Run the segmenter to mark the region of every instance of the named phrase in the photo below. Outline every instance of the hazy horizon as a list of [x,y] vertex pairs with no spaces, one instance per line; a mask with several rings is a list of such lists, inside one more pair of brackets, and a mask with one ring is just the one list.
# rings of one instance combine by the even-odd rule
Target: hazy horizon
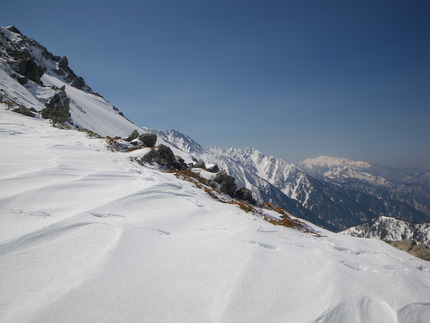
[[164,130],[175,129],[188,135],[204,146],[235,147],[254,147],[267,155],[273,155],[292,163],[322,155],[360,160],[382,165],[416,168],[430,170],[430,43],[428,39],[430,3],[423,1],[284,1],[161,1],[77,1],[64,3],[51,1],[25,1],[3,3],[0,14],[1,26],[14,25],[24,34],[36,40],[54,54],[68,57],[71,68],[93,88],[119,109],[137,125]]

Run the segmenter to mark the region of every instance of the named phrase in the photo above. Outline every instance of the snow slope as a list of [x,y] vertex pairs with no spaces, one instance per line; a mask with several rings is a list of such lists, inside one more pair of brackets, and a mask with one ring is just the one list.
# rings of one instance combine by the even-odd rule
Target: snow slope
[[22,116],[6,110],[0,105],[0,240],[0,322],[305,322],[425,322],[430,316],[430,264],[395,249],[381,241],[355,238],[318,229],[326,237],[318,237],[287,228],[275,226],[232,205],[222,204],[212,199],[203,191],[168,174],[133,163],[130,158],[143,152],[122,153],[107,151],[103,140],[87,138],[84,133],[53,128],[47,121]]
[[[103,136],[119,136],[126,137],[134,130],[143,131],[127,119],[111,104],[95,92],[79,77],[69,68],[67,58],[54,55],[37,42],[17,32],[12,31],[11,27],[5,28],[0,26],[0,99],[9,102],[20,104],[28,108],[32,107],[39,111],[44,108],[46,103],[56,94],[64,90],[65,94],[70,100],[70,110],[71,120],[74,125],[96,132]],[[26,74],[27,70],[21,67],[26,66],[33,66],[33,70],[30,76],[21,74]],[[32,75],[37,68],[42,70],[40,78]],[[23,84],[18,83],[20,79],[24,79]]]

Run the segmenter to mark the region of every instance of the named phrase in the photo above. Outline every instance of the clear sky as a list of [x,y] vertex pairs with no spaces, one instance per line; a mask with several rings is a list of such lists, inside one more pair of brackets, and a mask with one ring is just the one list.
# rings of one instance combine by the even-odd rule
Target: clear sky
[[240,148],[251,146],[290,162],[323,155],[361,160],[392,166],[403,166],[430,169],[430,0],[298,0],[284,1],[222,0],[60,1],[18,1],[2,1],[0,13],[1,26],[14,25],[25,34],[35,39],[55,54],[68,57],[71,68],[85,79],[89,85],[117,107],[136,124],[163,130],[175,129],[187,134],[203,145]]

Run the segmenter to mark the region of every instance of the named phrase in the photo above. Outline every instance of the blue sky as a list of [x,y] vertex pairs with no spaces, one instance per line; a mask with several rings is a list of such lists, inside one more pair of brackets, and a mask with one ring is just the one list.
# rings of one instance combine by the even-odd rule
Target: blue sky
[[55,54],[68,57],[72,69],[86,80],[89,85],[117,107],[136,124],[164,130],[173,129],[186,133],[205,146],[255,147],[263,152],[294,162],[307,158],[325,155],[368,161],[385,165],[430,168],[430,2],[423,0],[374,0],[226,1],[222,0],[168,1],[10,1],[3,3],[0,15],[1,26],[14,25],[25,34],[35,39]]

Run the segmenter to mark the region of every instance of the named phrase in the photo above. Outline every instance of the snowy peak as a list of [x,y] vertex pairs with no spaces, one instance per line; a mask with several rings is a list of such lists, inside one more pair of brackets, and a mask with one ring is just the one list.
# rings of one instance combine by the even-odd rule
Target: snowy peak
[[322,176],[326,172],[334,168],[348,168],[361,169],[361,170],[370,168],[371,164],[361,161],[354,161],[343,158],[330,157],[326,156],[320,156],[316,158],[307,159],[297,164],[301,169],[310,174],[314,176]]
[[287,164],[284,160],[271,156],[266,155],[254,148],[249,147],[241,149],[236,149],[231,147],[226,149],[222,149],[217,147],[208,148],[212,154],[219,156],[226,156],[252,169],[262,178],[271,182],[282,181],[282,179],[286,177],[292,172],[299,171],[293,164]]

